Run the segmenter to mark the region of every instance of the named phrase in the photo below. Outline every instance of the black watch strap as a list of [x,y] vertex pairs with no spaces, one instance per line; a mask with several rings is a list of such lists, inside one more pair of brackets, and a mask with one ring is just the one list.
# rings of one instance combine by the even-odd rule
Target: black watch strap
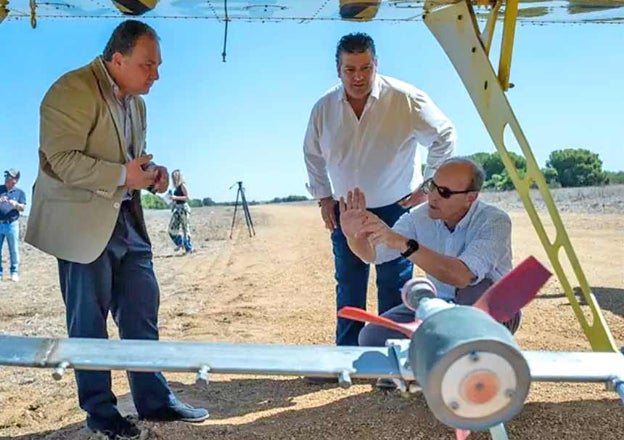
[[410,256],[419,249],[419,245],[417,241],[413,239],[409,239],[408,241],[407,239],[406,245],[408,246],[407,250],[401,253],[401,257],[402,256],[406,258]]

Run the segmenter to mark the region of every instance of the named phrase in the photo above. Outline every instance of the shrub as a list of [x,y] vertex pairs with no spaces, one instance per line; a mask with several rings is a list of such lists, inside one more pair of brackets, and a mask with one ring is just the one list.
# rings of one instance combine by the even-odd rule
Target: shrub
[[602,162],[597,154],[585,149],[564,149],[562,150],[556,150],[551,153],[545,166],[553,168],[557,171],[559,181],[562,187],[569,187],[588,186],[603,185],[609,182],[606,174],[602,169]]
[[167,205],[165,201],[159,196],[154,194],[146,193],[141,195],[141,203],[144,209],[167,209]]

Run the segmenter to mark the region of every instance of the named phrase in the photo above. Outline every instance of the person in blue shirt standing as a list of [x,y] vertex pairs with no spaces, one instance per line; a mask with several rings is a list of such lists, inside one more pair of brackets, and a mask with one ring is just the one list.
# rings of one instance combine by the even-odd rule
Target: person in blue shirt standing
[[8,279],[3,275],[2,260],[2,249],[5,237],[7,239],[10,257],[10,281],[19,281],[19,234],[20,230],[19,225],[20,212],[24,211],[26,204],[26,197],[24,192],[15,186],[20,179],[20,172],[12,168],[4,171],[5,184],[0,186],[0,277],[4,280]]

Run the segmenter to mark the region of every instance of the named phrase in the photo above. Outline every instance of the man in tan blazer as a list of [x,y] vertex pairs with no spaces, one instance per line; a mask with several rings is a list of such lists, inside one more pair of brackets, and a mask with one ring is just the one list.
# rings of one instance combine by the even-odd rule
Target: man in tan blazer
[[[65,306],[69,337],[107,338],[106,321],[110,311],[119,329],[120,338],[158,340],[158,322],[159,288],[153,269],[151,246],[144,222],[140,199],[140,189],[149,189],[163,193],[168,188],[168,173],[165,167],[155,165],[145,150],[146,119],[145,104],[139,95],[148,93],[158,74],[161,59],[157,33],[140,21],[126,20],[115,29],[102,55],[86,66],[65,74],[52,85],[42,102],[40,112],[40,167],[33,194],[33,204],[28,222],[26,241],[57,258],[61,289]],[[111,392],[111,372],[95,371],[76,371],[80,407],[87,412],[87,427],[111,439],[139,437],[140,431],[133,422],[121,416],[116,406],[116,396]],[[205,420],[209,414],[204,408],[193,408],[178,401],[161,373],[143,373],[129,372],[128,377],[138,417],[151,420],[180,420],[194,422]]]

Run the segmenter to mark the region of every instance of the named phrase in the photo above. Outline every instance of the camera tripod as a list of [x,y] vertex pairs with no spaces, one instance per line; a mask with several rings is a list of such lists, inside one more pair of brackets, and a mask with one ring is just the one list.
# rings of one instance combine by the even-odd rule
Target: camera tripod
[[239,185],[238,186],[232,222],[230,236],[230,240],[232,237],[233,231],[236,219],[236,215],[239,202],[239,198],[240,198],[243,211],[244,211],[245,219],[250,237],[255,236],[255,231],[252,220],[247,201],[246,201],[244,189],[242,185],[242,181],[238,181],[229,188],[232,189],[235,185]]

